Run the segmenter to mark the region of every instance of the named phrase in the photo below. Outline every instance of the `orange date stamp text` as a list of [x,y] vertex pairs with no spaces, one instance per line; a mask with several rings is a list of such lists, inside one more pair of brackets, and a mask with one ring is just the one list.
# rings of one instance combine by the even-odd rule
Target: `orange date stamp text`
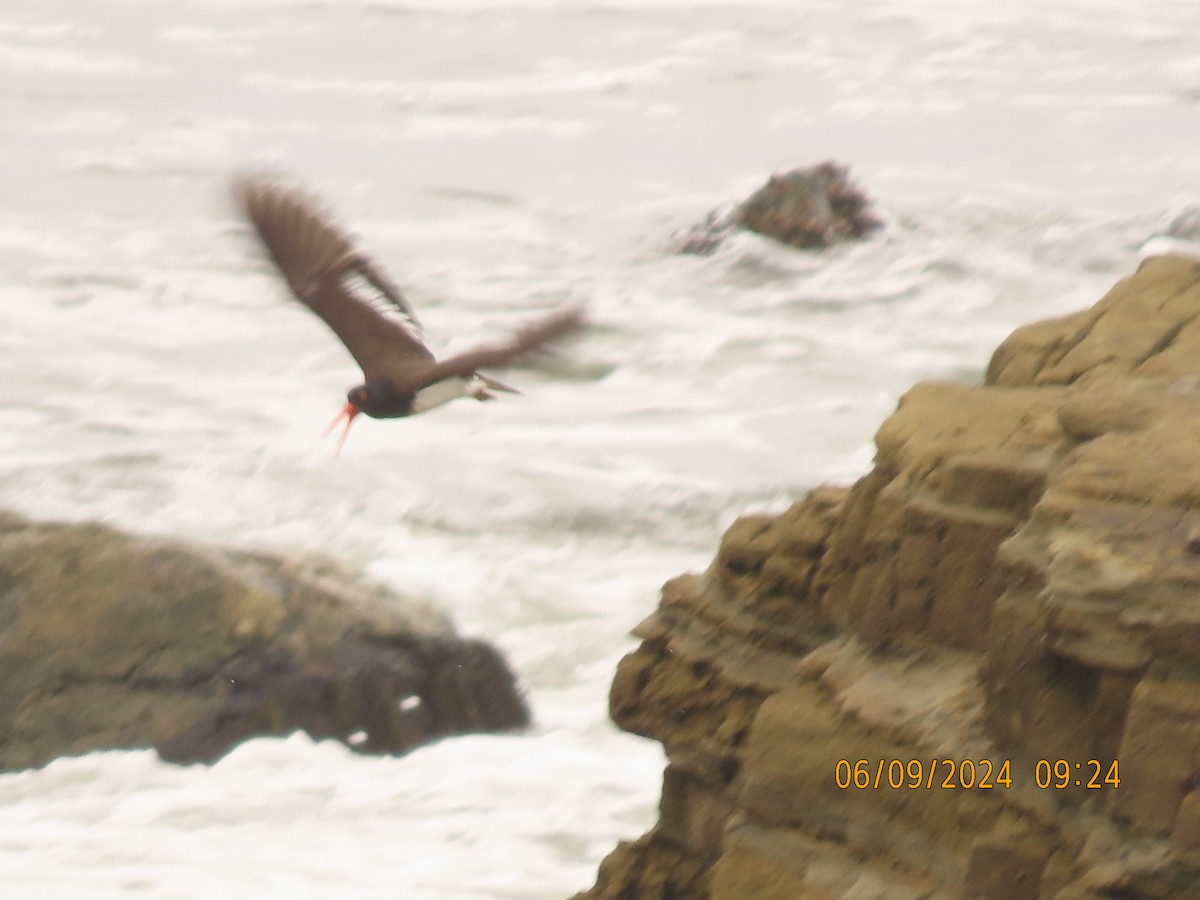
[[[834,766],[834,782],[838,789],[978,790],[1011,789],[1013,785],[1012,760],[935,758],[926,759],[839,759]],[[1035,762],[1032,781],[1035,788],[1063,790],[1072,787],[1091,789],[1119,788],[1119,761],[1090,759],[1081,761],[1040,759]]]

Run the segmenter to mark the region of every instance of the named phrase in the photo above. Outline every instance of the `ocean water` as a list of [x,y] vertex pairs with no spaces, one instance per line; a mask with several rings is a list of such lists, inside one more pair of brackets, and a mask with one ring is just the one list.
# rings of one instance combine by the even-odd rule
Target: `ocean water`
[[[399,759],[365,758],[303,736],[249,742],[212,768],[164,766],[150,751],[98,753],[0,777],[0,889],[5,897],[562,898],[589,885],[604,853],[653,823],[663,757],[659,745],[617,732],[605,715],[612,670],[667,577],[708,564],[721,531],[740,512],[780,508],[818,482],[849,482],[871,466],[873,433],[908,386],[923,378],[978,379],[993,347],[1018,324],[1088,306],[1150,252],[1200,250],[1200,6],[1168,1],[1016,0],[973,6],[936,0],[745,2],[511,0],[7,0],[0,20],[0,503],[38,517],[103,519],[133,529],[296,553],[323,552],[445,605],[464,632],[493,639],[518,669],[538,721],[529,734],[451,739]],[[358,373],[342,346],[263,267],[227,199],[229,173],[241,165],[282,167],[319,191],[411,298],[435,347],[453,349],[563,301],[586,302],[592,327],[546,367],[509,374],[525,394],[484,405],[461,401],[413,421],[359,421],[340,457],[318,435]],[[849,163],[887,225],[873,240],[814,255],[788,251],[752,235],[738,235],[707,259],[670,254],[669,236],[757,186],[771,171],[832,158]]]

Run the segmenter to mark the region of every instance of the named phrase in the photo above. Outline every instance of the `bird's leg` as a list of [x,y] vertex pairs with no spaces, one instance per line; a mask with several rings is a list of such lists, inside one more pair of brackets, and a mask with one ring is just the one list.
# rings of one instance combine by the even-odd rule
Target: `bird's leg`
[[482,402],[496,399],[496,394],[492,391],[498,391],[518,394],[522,392],[492,377],[477,373],[467,383],[467,395],[472,397]]
[[[484,388],[508,393],[521,394],[521,391],[506,384],[490,376],[484,375],[480,373],[476,373],[475,378],[482,383]],[[482,399],[491,399],[490,395],[488,398],[479,398]]]

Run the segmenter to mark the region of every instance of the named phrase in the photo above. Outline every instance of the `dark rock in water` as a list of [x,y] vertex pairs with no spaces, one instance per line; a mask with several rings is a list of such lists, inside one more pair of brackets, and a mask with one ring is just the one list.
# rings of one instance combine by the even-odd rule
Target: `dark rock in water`
[[840,240],[861,237],[881,225],[868,211],[869,202],[865,194],[850,181],[848,169],[830,161],[813,167],[772,176],[765,185],[743,203],[740,209],[740,224],[746,228],[797,248],[821,248]]
[[1189,205],[1175,216],[1167,229],[1168,236],[1191,241],[1200,241],[1200,205]]
[[404,597],[324,561],[286,559],[129,535],[99,524],[43,524],[0,513],[0,769],[18,769],[100,749],[154,747],[170,762],[212,762],[248,738],[304,730],[316,738],[333,737],[367,753],[401,753],[439,737],[461,733],[510,729],[528,724],[529,713],[506,662],[490,644],[458,637],[446,615],[430,604]]
[[712,253],[739,224],[739,206],[711,210],[703,221],[675,239],[675,252],[698,255],[707,255]]
[[861,238],[882,225],[869,211],[870,200],[850,179],[848,168],[832,162],[824,163],[771,176],[767,183],[746,200],[733,208],[711,212],[705,221],[682,236],[676,245],[679,253],[710,254],[734,228],[745,228],[799,249],[820,249],[842,240]]

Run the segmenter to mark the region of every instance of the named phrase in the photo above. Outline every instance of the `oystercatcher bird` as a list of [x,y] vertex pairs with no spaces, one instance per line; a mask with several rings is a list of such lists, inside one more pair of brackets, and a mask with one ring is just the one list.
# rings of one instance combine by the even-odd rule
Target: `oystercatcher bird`
[[429,410],[462,396],[482,401],[494,399],[494,391],[520,392],[479,370],[502,367],[581,326],[583,313],[579,306],[561,308],[531,322],[504,339],[438,361],[426,345],[417,316],[400,290],[329,220],[312,196],[298,188],[285,186],[276,178],[243,174],[234,179],[234,195],[269,256],[296,297],[323,320],[341,340],[363,371],[363,383],[348,390],[346,405],[323,433],[328,434],[341,420],[345,423],[334,454],[339,453],[355,417],[361,412],[376,418],[406,417]]

